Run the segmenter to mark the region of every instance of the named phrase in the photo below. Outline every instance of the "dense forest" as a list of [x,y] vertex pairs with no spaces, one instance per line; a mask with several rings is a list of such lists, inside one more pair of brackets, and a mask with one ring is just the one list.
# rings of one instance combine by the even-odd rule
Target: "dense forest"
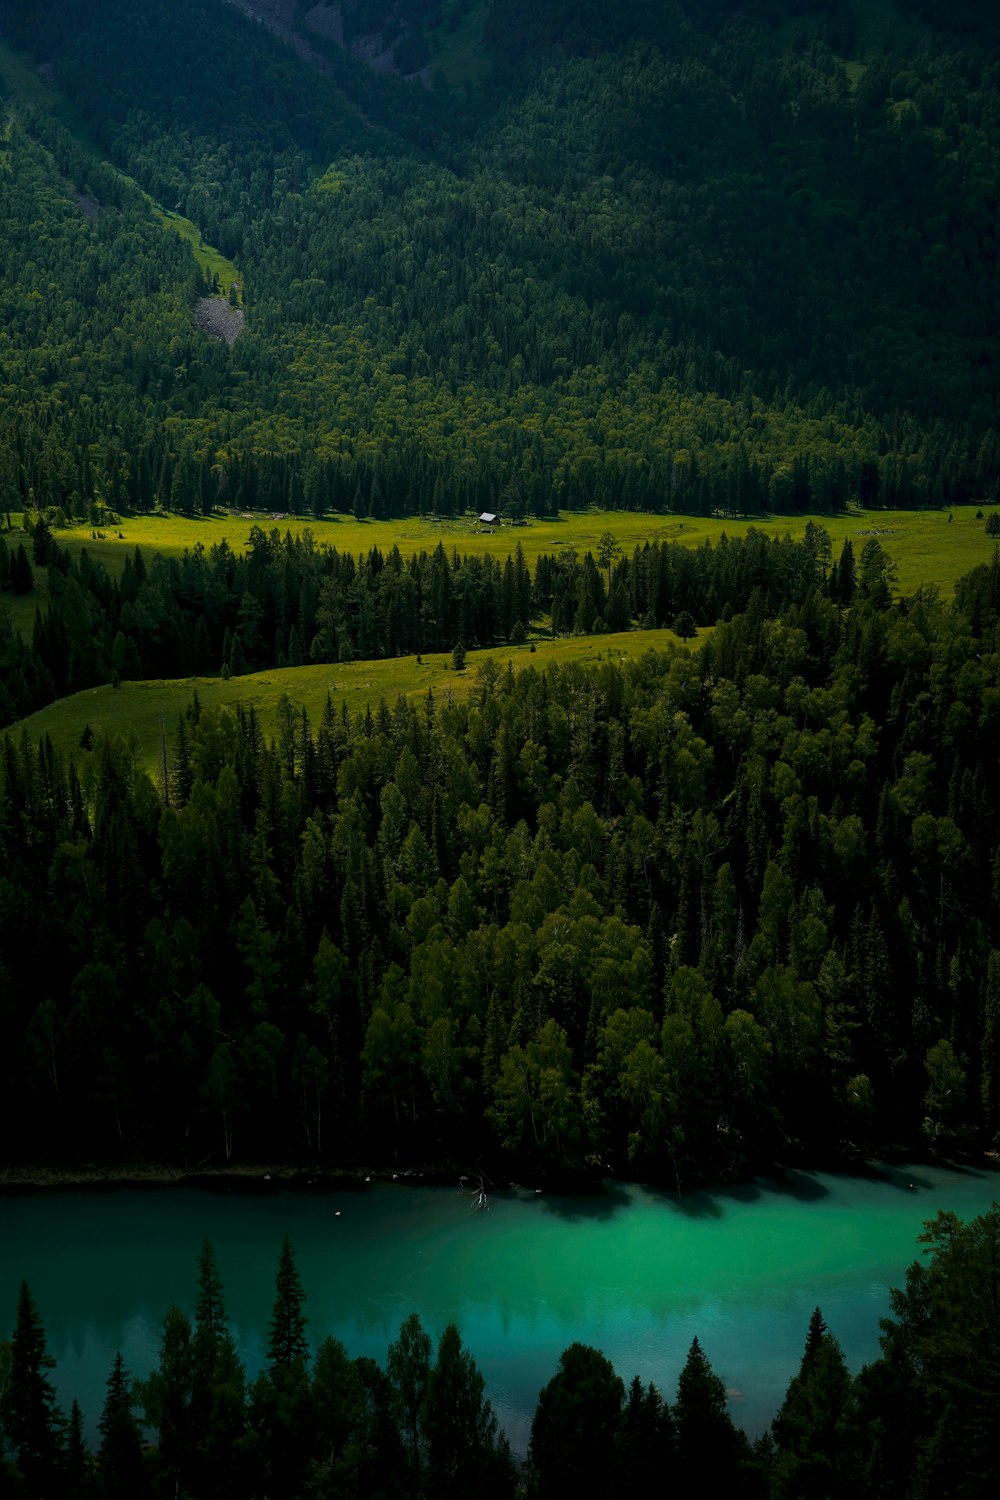
[[787,1500],[852,1495],[871,1500],[931,1495],[984,1499],[995,1494],[1000,1472],[994,1436],[999,1328],[996,1298],[1000,1210],[967,1224],[941,1212],[921,1237],[931,1259],[910,1266],[903,1289],[892,1292],[892,1316],[882,1320],[881,1357],[851,1379],[840,1346],[817,1308],[809,1322],[801,1362],[769,1429],[752,1444],[729,1416],[724,1385],[694,1338],[671,1401],[635,1376],[628,1386],[599,1350],[577,1342],[566,1349],[537,1400],[526,1463],[516,1463],[484,1391],[484,1380],[454,1323],[446,1327],[435,1350],[416,1313],[404,1320],[382,1366],[369,1357],[355,1358],[331,1335],[312,1350],[308,1336],[307,1297],[287,1236],[280,1253],[264,1368],[250,1380],[227,1321],[222,1280],[211,1244],[202,1246],[193,1318],[174,1305],[163,1318],[159,1362],[147,1379],[133,1383],[119,1353],[109,1372],[96,1452],[88,1452],[77,1402],[68,1417],[57,1407],[42,1317],[26,1283],[22,1283],[11,1340],[0,1346],[0,1487],[5,1495],[66,1500],[224,1500],[228,1497],[339,1500],[512,1500],[516,1494],[552,1500],[570,1493],[598,1499],[668,1487],[684,1500],[707,1492],[751,1500]]
[[[1000,492],[996,427],[998,76],[996,24],[976,7],[903,2],[875,9],[846,0],[644,3],[494,0],[485,14],[478,79],[458,85],[432,66],[433,88],[374,71],[312,30],[306,59],[223,0],[3,0],[3,32],[43,68],[63,103],[51,108],[13,92],[0,173],[0,381],[18,395],[0,418],[0,500],[7,506],[88,515],[96,505],[202,509],[220,502],[304,514],[361,506],[374,515],[509,508],[544,512],[594,503],[652,510],[830,512],[852,500],[894,506],[995,499]],[[151,210],[181,211],[238,269],[247,326],[231,348],[197,331],[190,312],[204,280],[186,246]],[[401,28],[400,46],[463,19],[462,1],[383,3],[344,5],[346,31]]]
[[805,580],[808,546],[748,541],[732,556],[793,563],[800,591],[773,615],[762,587],[698,649],[584,668],[512,669],[483,652],[468,699],[386,703],[354,720],[330,698],[318,724],[285,700],[274,740],[265,742],[253,710],[204,712],[195,696],[171,732],[165,783],[155,787],[122,740],[100,736],[71,763],[11,732],[0,745],[0,1123],[10,1160],[151,1157],[176,1164],[280,1156],[350,1162],[447,1160],[478,1150],[498,1165],[566,1176],[598,1162],[678,1184],[742,1173],[771,1154],[840,1155],[895,1140],[952,1148],[994,1145],[1000,1125],[1000,810],[994,766],[1000,744],[1000,555],[963,579],[951,606],[926,593],[893,604],[876,542],[850,607]]

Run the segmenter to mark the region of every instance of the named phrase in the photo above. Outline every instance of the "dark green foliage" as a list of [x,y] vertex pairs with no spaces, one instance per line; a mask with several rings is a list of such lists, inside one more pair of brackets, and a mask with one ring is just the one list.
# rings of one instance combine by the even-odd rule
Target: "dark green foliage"
[[561,1356],[557,1372],[541,1392],[532,1425],[529,1459],[533,1490],[539,1497],[555,1497],[570,1492],[597,1497],[614,1494],[615,1447],[624,1396],[624,1385],[607,1359],[597,1349],[575,1342]]
[[396,1341],[388,1347],[387,1368],[400,1436],[405,1451],[411,1492],[417,1493],[423,1458],[422,1415],[426,1399],[432,1359],[432,1341],[421,1325],[419,1317],[415,1312],[404,1321]]
[[[195,514],[220,502],[272,512],[474,513],[502,505],[512,519],[596,501],[606,505],[733,514],[840,510],[851,499],[893,507],[997,497],[996,368],[983,352],[997,334],[996,227],[989,187],[998,161],[994,33],[972,6],[912,6],[909,26],[859,27],[857,6],[798,4],[790,25],[771,4],[577,5],[506,0],[490,5],[485,37],[493,75],[476,88],[429,89],[372,71],[293,16],[300,55],[237,10],[198,0],[151,8],[136,1],[8,0],[4,32],[43,62],[108,161],[68,132],[56,111],[20,111],[4,149],[17,167],[2,177],[4,380],[22,394],[16,420],[0,426],[0,501],[94,518],[158,501]],[[195,330],[189,309],[204,280],[182,240],[162,228],[136,184],[238,261],[248,328],[232,350]],[[387,42],[404,68],[424,58],[434,18],[409,6]],[[68,181],[99,205],[92,221],[65,191]],[[218,54],[242,63],[219,71]]]
[[754,1492],[750,1472],[750,1450],[745,1435],[734,1424],[727,1408],[725,1386],[712,1369],[697,1338],[694,1338],[678,1382],[677,1397],[673,1409],[677,1448],[677,1475],[680,1488],[688,1492],[702,1485],[713,1493],[740,1495]]
[[950,1213],[940,1212],[921,1237],[928,1259],[908,1268],[905,1289],[892,1291],[892,1318],[882,1320],[882,1358],[857,1381],[857,1438],[873,1492],[897,1495],[987,1496],[1000,1484],[1000,1467],[995,1440],[995,1409],[1000,1390],[1000,1212],[996,1208],[966,1225]]
[[304,1308],[305,1294],[294,1258],[293,1248],[286,1234],[279,1259],[267,1354],[269,1365],[251,1386],[249,1408],[248,1471],[257,1475],[263,1492],[281,1500],[295,1500],[304,1486],[310,1467],[310,1443],[315,1424],[314,1396],[307,1369],[309,1355]]
[[47,1352],[42,1319],[26,1282],[22,1281],[18,1299],[15,1323],[10,1345],[9,1390],[4,1394],[2,1410],[4,1433],[14,1465],[14,1473],[28,1494],[42,1495],[56,1489],[61,1468],[64,1419],[56,1404],[54,1386],[48,1373],[56,1362]]
[[657,1389],[651,1383],[644,1388],[637,1375],[631,1383],[621,1414],[615,1441],[615,1451],[612,1469],[614,1489],[619,1493],[639,1494],[652,1492],[662,1480],[662,1476],[673,1471],[676,1460],[676,1439],[672,1413]]
[[[246,556],[237,559],[224,542],[173,561],[155,557],[148,568],[138,549],[117,583],[84,554],[74,563],[62,555],[59,569],[50,573],[50,603],[37,614],[30,651],[12,638],[0,672],[20,713],[54,697],[109,678],[173,677],[218,664],[224,676],[287,663],[284,647],[317,663],[453,649],[455,670],[463,670],[467,647],[524,639],[532,612],[549,611],[555,630],[627,629],[636,620],[652,626],[673,624],[685,638],[696,633],[696,624],[714,624],[721,599],[733,613],[747,608],[755,590],[766,590],[772,610],[804,599],[811,588],[826,587],[842,602],[849,577],[846,547],[839,574],[827,584],[825,563],[813,540],[767,539],[758,531],[693,552],[678,543],[648,543],[619,561],[609,599],[592,555],[540,556],[533,577],[518,546],[502,567],[491,557],[446,555],[443,546],[404,561],[396,546],[385,555],[375,546],[360,560],[312,539],[254,526]],[[893,574],[882,550],[873,542],[865,596],[886,605]],[[174,792],[183,803],[193,783],[185,725],[175,732]]]
[[275,1280],[275,1298],[270,1325],[267,1354],[270,1370],[289,1369],[308,1360],[309,1348],[306,1332],[307,1320],[303,1311],[305,1295],[295,1261],[291,1243],[286,1235],[282,1248]]
[[29,561],[23,544],[19,544],[11,557],[9,571],[9,585],[12,593],[16,595],[25,595],[31,592],[34,586],[34,579],[31,565]]
[[143,1455],[140,1434],[133,1412],[133,1398],[130,1378],[120,1353],[116,1355],[107,1383],[107,1392],[99,1426],[101,1440],[97,1458],[99,1492],[104,1500],[123,1500],[132,1496],[139,1500],[151,1492]]
[[851,1382],[840,1347],[828,1330],[817,1307],[811,1320],[799,1373],[793,1379],[772,1427],[775,1450],[772,1465],[772,1496],[800,1500],[826,1500],[851,1494],[854,1487],[846,1430]]
[[498,1438],[497,1421],[490,1402],[484,1397],[484,1381],[471,1354],[463,1348],[457,1327],[450,1323],[442,1334],[433,1368],[429,1371],[422,1411],[422,1426],[426,1456],[424,1492],[448,1500],[504,1500],[515,1493],[514,1471],[506,1441]]
[[[154,1440],[144,1454],[133,1412],[133,1393],[120,1354],[109,1376],[96,1457],[86,1453],[76,1402],[63,1449],[45,1369],[51,1369],[37,1312],[23,1288],[13,1341],[0,1346],[0,1492],[17,1497],[51,1496],[55,1500],[122,1500],[149,1495],[215,1500],[229,1496],[335,1500],[512,1499],[513,1495],[609,1497],[653,1492],[667,1477],[677,1494],[876,1500],[908,1500],[931,1495],[957,1500],[986,1500],[1000,1480],[995,1440],[1000,1340],[1000,1209],[967,1223],[941,1212],[920,1237],[929,1259],[909,1267],[905,1288],[891,1293],[893,1317],[882,1320],[882,1357],[853,1380],[818,1308],[810,1321],[801,1364],[773,1421],[773,1442],[766,1434],[752,1446],[728,1413],[726,1391],[695,1338],[680,1375],[673,1407],[636,1377],[627,1388],[601,1351],[575,1342],[537,1399],[527,1465],[520,1476],[484,1391],[483,1379],[453,1324],[445,1328],[435,1356],[416,1313],[406,1319],[388,1353],[388,1375],[369,1358],[355,1359],[332,1337],[318,1346],[311,1376],[302,1357],[264,1372],[248,1393],[231,1381],[232,1336],[225,1320],[217,1269],[210,1247],[202,1249],[195,1332],[177,1308],[167,1312],[158,1365],[140,1391]],[[206,1377],[217,1396],[229,1380],[228,1399],[203,1404]]]
[[[583,1170],[591,1156],[677,1184],[745,1171],[771,1151],[853,1148],[884,1136],[969,1144],[997,1133],[998,790],[983,768],[1000,752],[995,706],[1000,574],[991,562],[962,582],[953,607],[922,596],[892,606],[870,599],[844,610],[814,586],[769,620],[760,591],[698,653],[508,675],[484,652],[465,702],[384,705],[353,723],[331,705],[315,728],[286,702],[268,746],[252,709],[217,715],[193,703],[176,735],[182,772],[167,807],[121,743],[96,736],[85,791],[50,748],[7,737],[0,746],[0,956],[5,970],[0,1106],[9,1152],[236,1156],[437,1157],[457,1138],[547,1173]],[[756,563],[795,578],[816,550],[752,541],[714,553],[717,568]],[[617,566],[643,575],[645,554]]]

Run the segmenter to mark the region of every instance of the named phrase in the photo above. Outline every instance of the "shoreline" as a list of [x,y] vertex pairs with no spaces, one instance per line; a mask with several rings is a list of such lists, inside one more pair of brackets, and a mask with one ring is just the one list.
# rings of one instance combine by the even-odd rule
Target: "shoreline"
[[[208,1191],[275,1192],[282,1190],[327,1192],[356,1190],[383,1182],[427,1186],[452,1186],[462,1178],[480,1175],[493,1191],[528,1183],[539,1191],[571,1195],[598,1191],[607,1180],[638,1183],[676,1193],[675,1185],[604,1171],[576,1171],[558,1175],[515,1168],[515,1176],[500,1171],[493,1175],[467,1164],[437,1162],[418,1167],[378,1166],[333,1167],[294,1163],[252,1163],[182,1167],[158,1163],[107,1164],[94,1162],[83,1166],[20,1165],[0,1168],[0,1198],[24,1193],[121,1189],[163,1189],[178,1186],[198,1187]],[[928,1164],[956,1171],[1000,1172],[1000,1152],[988,1150],[979,1153],[947,1155],[927,1150],[926,1143],[896,1144],[876,1147],[866,1154],[846,1153],[809,1160],[793,1155],[781,1162],[773,1159],[753,1164],[741,1181],[749,1182],[758,1177],[780,1177],[788,1171],[841,1173],[853,1176],[869,1176],[881,1167]],[[696,1179],[685,1185],[680,1196],[731,1187],[734,1183]]]

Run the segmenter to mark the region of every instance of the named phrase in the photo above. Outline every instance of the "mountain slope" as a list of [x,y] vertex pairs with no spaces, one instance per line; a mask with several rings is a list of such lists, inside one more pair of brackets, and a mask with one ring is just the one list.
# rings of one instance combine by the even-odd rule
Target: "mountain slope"
[[[105,150],[164,205],[185,214],[245,275],[248,327],[220,373],[185,373],[188,406],[157,379],[176,421],[148,408],[129,449],[135,503],[207,504],[233,497],[279,509],[351,507],[383,512],[522,504],[540,510],[589,503],[714,511],[835,509],[851,499],[899,505],[990,499],[998,493],[995,264],[1000,75],[991,28],[953,21],[945,34],[934,6],[889,7],[881,36],[864,7],[837,3],[607,7],[494,0],[482,32],[494,69],[481,89],[430,88],[380,75],[311,31],[322,70],[223,0],[7,3],[6,23],[47,68]],[[346,8],[357,24],[426,24],[425,6]],[[60,441],[76,456],[84,437],[69,420]],[[185,497],[176,471],[211,475]]]

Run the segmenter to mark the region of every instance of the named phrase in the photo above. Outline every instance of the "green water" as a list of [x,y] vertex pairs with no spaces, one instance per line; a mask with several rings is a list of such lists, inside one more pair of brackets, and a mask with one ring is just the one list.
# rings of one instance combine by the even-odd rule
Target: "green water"
[[343,1194],[209,1192],[183,1188],[37,1194],[0,1198],[0,1337],[11,1327],[20,1277],[27,1276],[44,1318],[61,1400],[79,1399],[93,1431],[113,1354],[120,1348],[133,1375],[146,1375],[155,1361],[163,1315],[170,1302],[193,1309],[197,1253],[206,1235],[216,1247],[231,1321],[251,1373],[260,1368],[281,1237],[290,1234],[306,1290],[312,1340],[337,1334],[352,1355],[370,1354],[381,1362],[405,1315],[416,1309],[435,1340],[449,1320],[457,1322],[516,1450],[524,1450],[537,1395],[567,1344],[578,1339],[601,1347],[627,1382],[636,1373],[672,1398],[678,1373],[695,1333],[730,1392],[733,1415],[752,1433],[768,1424],[799,1361],[810,1310],[819,1303],[853,1370],[878,1353],[878,1319],[888,1311],[888,1287],[901,1284],[923,1222],[942,1207],[971,1218],[1000,1196],[997,1176],[915,1167],[850,1178],[799,1172],[740,1188],[677,1199],[633,1186],[609,1184],[597,1195],[572,1200],[521,1189],[496,1195],[489,1213],[476,1213],[458,1190],[383,1183]]

